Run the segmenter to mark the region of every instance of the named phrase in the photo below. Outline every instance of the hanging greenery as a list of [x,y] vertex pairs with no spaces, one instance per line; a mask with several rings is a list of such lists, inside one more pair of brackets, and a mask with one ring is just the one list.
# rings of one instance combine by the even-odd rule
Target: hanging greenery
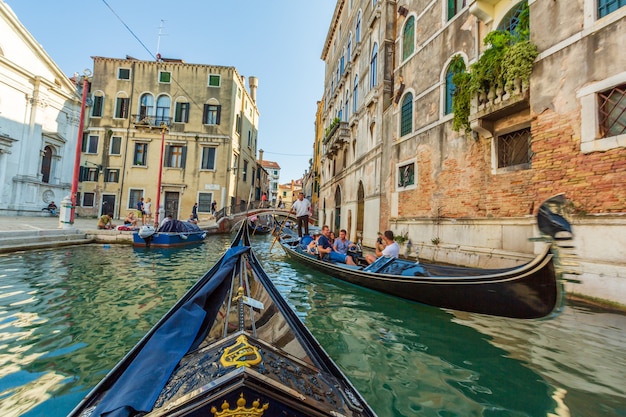
[[472,97],[481,92],[487,92],[496,86],[504,87],[513,83],[515,79],[519,79],[521,83],[527,84],[531,76],[533,63],[538,54],[537,46],[529,41],[529,10],[527,4],[519,16],[519,21],[513,32],[506,30],[495,30],[487,34],[483,42],[488,47],[476,62],[471,65],[468,73],[463,59],[459,54],[454,57],[451,64],[451,69],[454,73],[452,81],[455,85],[455,91],[453,95],[452,108],[454,113],[453,128],[456,132],[463,129],[468,133],[471,129],[469,119]]

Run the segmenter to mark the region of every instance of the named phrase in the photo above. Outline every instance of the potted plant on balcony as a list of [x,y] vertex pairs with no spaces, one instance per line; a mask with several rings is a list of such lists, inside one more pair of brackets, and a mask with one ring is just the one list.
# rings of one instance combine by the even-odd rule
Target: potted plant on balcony
[[506,30],[495,30],[487,34],[483,42],[489,46],[476,62],[472,64],[468,72],[462,57],[458,55],[453,58],[451,65],[451,69],[454,73],[452,80],[455,85],[455,91],[453,95],[452,109],[454,113],[453,129],[457,131],[461,130],[470,131],[469,117],[471,109],[471,99],[478,95],[481,100],[491,100],[496,93],[500,98],[504,91],[509,91],[511,85],[518,85],[519,89],[513,91],[521,92],[523,85],[527,85],[531,75],[533,63],[538,54],[536,45],[529,41],[529,31],[528,6],[519,16],[519,22],[513,32]]

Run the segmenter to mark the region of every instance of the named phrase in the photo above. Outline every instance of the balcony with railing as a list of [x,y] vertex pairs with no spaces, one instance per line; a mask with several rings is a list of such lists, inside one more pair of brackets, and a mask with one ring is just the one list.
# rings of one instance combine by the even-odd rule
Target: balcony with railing
[[530,108],[529,100],[530,96],[530,88],[529,83],[518,78],[514,80],[502,85],[489,86],[475,94],[471,100],[471,108],[468,120],[472,129],[477,132],[486,137],[492,137],[494,122],[519,113]]
[[153,116],[149,115],[133,114],[132,117],[132,123],[138,128],[143,128],[156,129],[160,128],[164,126],[169,127],[171,123],[171,118],[163,116]]
[[326,135],[323,141],[324,149],[324,156],[330,157],[336,154],[343,146],[349,142],[350,134],[350,130],[347,122],[343,122],[339,121],[341,122],[334,123]]

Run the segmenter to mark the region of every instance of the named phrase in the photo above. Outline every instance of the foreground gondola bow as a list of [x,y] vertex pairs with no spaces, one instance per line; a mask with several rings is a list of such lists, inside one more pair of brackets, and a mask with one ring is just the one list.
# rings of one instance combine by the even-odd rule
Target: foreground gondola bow
[[239,230],[231,247],[211,270],[195,284],[157,324],[92,391],[69,415],[82,417],[174,416],[252,417],[283,416],[302,416],[365,417],[376,415],[284,300],[266,274],[250,248],[246,225]]

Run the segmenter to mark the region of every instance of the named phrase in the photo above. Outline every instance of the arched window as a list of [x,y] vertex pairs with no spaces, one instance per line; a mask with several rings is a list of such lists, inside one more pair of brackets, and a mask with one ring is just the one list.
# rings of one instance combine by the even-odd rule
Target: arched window
[[154,114],[154,99],[151,93],[144,93],[140,99],[140,119],[153,116]]
[[116,97],[116,104],[115,109],[114,118],[123,119],[128,118],[130,105],[129,100],[130,100],[125,92],[119,92]]
[[413,15],[407,19],[403,30],[402,45],[402,60],[406,60],[414,51],[415,37],[415,20]]
[[378,44],[376,43],[375,42],[372,52],[370,64],[370,88],[374,88],[377,84],[377,62],[378,48]]
[[156,115],[156,125],[159,126],[162,124],[169,125],[170,113],[171,101],[170,96],[162,95],[157,98]]
[[356,113],[357,111],[358,97],[358,73],[355,77],[354,81],[353,94],[353,113]]
[[456,87],[452,79],[455,73],[449,66],[446,74],[445,95],[445,101],[444,114],[449,114],[453,112],[452,105],[453,97]]
[[413,98],[411,93],[407,93],[402,101],[401,109],[400,132],[400,136],[406,135],[412,132],[412,118]]
[[102,117],[103,114],[104,100],[105,97],[103,92],[101,91],[97,91],[93,93],[92,100],[92,117]]
[[355,40],[357,44],[361,41],[360,37],[361,27],[361,11],[359,10],[357,18],[356,29],[355,28],[356,36],[356,40]]
[[349,94],[347,89],[345,93],[344,108],[344,117],[343,121],[345,121],[347,122],[349,118]]
[[520,26],[520,20],[524,18],[528,19],[528,8],[527,1],[525,0],[520,2],[510,9],[507,13],[503,18],[497,28],[498,30],[503,31],[508,31],[512,34],[518,36],[516,37],[527,39],[529,35],[528,33],[524,34],[519,32]]
[[339,185],[336,189],[335,194],[335,214],[334,231],[338,231],[341,227],[341,206],[342,194]]
[[347,62],[350,62],[351,60],[352,46],[352,32],[350,32],[348,37],[347,48]]
[[46,146],[43,153],[42,160],[41,170],[42,178],[42,182],[49,183],[52,163],[52,159],[53,151],[50,146]]

